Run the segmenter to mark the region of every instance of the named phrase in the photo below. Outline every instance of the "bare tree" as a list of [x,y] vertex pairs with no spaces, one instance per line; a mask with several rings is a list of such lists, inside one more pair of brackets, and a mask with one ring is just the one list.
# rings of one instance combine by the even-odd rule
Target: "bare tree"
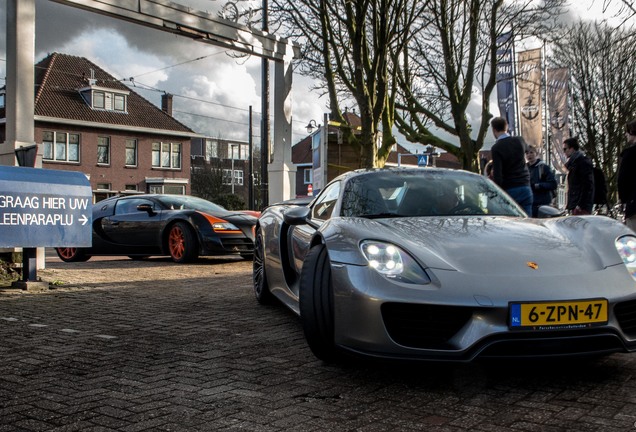
[[613,202],[616,197],[616,175],[618,158],[625,144],[625,124],[636,116],[636,69],[633,64],[634,48],[634,31],[617,29],[600,23],[585,23],[581,22],[570,27],[555,45],[551,63],[558,67],[569,67],[571,79],[572,117],[572,134],[578,135],[585,150],[597,166],[604,171],[607,181],[610,198]]
[[[303,58],[299,66],[301,72],[318,80],[329,99],[330,118],[335,123],[344,125],[342,130],[344,142],[360,150],[361,167],[372,167],[383,166],[395,139],[393,134],[396,88],[394,68],[412,33],[416,31],[414,24],[425,2],[414,0],[274,0],[271,10],[272,22],[278,23],[284,34],[303,45]],[[347,105],[357,106],[361,120],[362,132],[356,135],[352,129],[346,127],[346,119],[343,114]]]
[[[397,107],[401,115],[395,116],[398,129],[412,142],[434,145],[456,156],[465,170],[479,170],[478,155],[489,130],[491,96],[496,84],[497,48],[497,37],[512,30],[517,39],[539,35],[545,38],[556,24],[555,19],[563,10],[564,1],[560,0],[537,2],[530,0],[507,2],[500,0],[432,0],[425,3],[424,10],[415,25],[422,29],[410,42],[398,74],[402,94]],[[471,104],[475,115],[471,118],[468,113]]]

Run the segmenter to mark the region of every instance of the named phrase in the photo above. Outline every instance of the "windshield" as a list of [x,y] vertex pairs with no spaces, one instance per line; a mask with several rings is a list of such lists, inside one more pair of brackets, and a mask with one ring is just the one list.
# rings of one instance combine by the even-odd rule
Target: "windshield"
[[509,196],[492,182],[483,176],[463,171],[437,171],[423,169],[407,171],[390,170],[373,172],[351,178],[345,185],[341,216],[372,217],[479,215],[497,215],[525,217],[524,213]]
[[197,197],[178,195],[173,195],[166,197],[162,197],[161,201],[170,209],[180,210],[184,209],[197,210],[210,213],[220,213],[218,212],[227,213],[226,209],[219,205]]

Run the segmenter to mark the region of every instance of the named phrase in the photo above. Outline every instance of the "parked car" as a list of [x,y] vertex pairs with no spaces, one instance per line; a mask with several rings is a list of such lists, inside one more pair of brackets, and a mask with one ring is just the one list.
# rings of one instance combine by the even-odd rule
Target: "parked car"
[[107,199],[94,204],[92,216],[92,248],[56,248],[57,254],[64,261],[85,261],[95,255],[123,255],[136,259],[152,256],[169,256],[177,263],[191,262],[199,256],[238,254],[245,258],[252,258],[253,252],[254,228],[257,218],[242,211],[229,211],[218,205],[206,200],[191,196],[152,194],[148,195],[120,196]]
[[469,361],[478,358],[537,357],[592,355],[636,351],[636,234],[618,221],[604,216],[577,216],[531,219],[507,194],[486,177],[463,171],[428,168],[424,169],[390,169],[348,172],[329,183],[308,206],[282,204],[265,209],[257,222],[253,267],[253,286],[258,301],[265,304],[275,298],[299,315],[309,347],[317,357],[326,361],[337,360],[344,352],[382,358]]

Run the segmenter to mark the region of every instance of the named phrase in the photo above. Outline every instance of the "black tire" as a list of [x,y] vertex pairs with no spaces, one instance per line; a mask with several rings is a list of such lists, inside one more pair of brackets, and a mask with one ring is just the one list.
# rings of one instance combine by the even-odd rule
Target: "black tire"
[[186,263],[194,261],[198,258],[198,243],[195,235],[190,226],[183,222],[177,222],[169,228],[166,241],[168,246],[168,252],[174,262],[179,263]]
[[334,342],[333,290],[331,284],[331,266],[325,245],[320,244],[311,248],[304,260],[300,278],[299,301],[299,306],[304,333],[308,344],[315,356],[326,362],[331,362],[341,359]]
[[256,234],[255,241],[253,259],[253,286],[256,299],[260,304],[272,304],[274,297],[269,289],[265,270],[264,257],[264,248],[262,234],[259,228]]
[[57,254],[60,259],[65,262],[84,262],[90,259],[91,256],[86,254],[82,249],[78,248],[66,247],[60,248],[55,248]]

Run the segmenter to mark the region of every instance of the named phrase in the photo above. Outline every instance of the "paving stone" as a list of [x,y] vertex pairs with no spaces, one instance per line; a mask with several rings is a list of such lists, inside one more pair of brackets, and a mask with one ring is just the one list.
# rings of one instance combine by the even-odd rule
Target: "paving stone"
[[256,302],[252,293],[251,262],[232,258],[203,258],[194,264],[178,265],[166,260],[92,259],[84,263],[63,263],[53,257],[39,275],[64,282],[55,290],[39,292],[0,291],[0,431],[110,432],[181,431],[321,432],[424,431],[430,432],[501,431],[615,431],[636,430],[636,357],[620,353],[593,361],[531,364],[394,364],[356,360],[338,365],[328,365],[314,358],[304,340],[300,320],[280,305],[263,307]]

